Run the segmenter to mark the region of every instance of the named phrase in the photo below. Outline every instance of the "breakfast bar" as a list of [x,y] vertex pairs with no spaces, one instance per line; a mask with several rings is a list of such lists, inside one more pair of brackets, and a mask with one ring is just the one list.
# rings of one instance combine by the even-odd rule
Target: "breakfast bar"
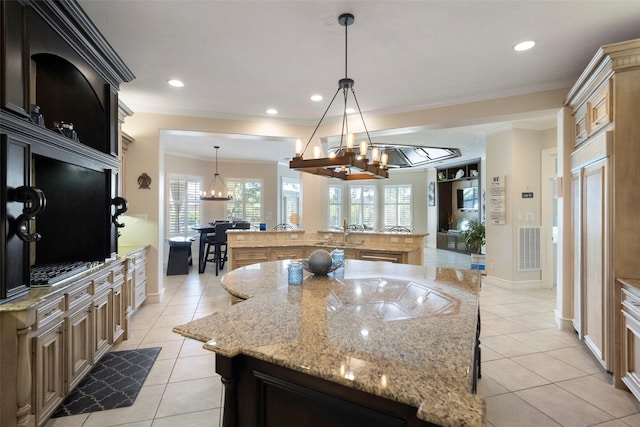
[[437,268],[382,262],[346,260],[344,267],[326,276],[316,276],[306,272],[302,285],[288,285],[287,274],[289,259],[249,265],[229,272],[222,278],[222,286],[239,302],[222,311],[174,328],[175,333],[205,342],[204,348],[216,352],[216,370],[225,386],[224,425],[335,425],[480,426],[484,420],[484,403],[472,391],[476,376],[476,347],[480,277],[478,271]]

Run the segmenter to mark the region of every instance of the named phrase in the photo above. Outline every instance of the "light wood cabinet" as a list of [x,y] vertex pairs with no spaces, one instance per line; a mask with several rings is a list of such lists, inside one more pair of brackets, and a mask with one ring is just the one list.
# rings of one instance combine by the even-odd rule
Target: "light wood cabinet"
[[146,279],[146,248],[143,248],[128,254],[130,261],[130,270],[127,275],[131,278],[132,296],[132,310],[135,311],[145,300],[147,296],[146,287],[147,280]]
[[582,286],[584,310],[583,329],[582,333],[586,344],[602,365],[608,368],[613,365],[609,362],[610,325],[611,313],[611,288],[606,285],[610,267],[609,256],[608,226],[609,222],[607,206],[610,198],[607,186],[608,182],[608,159],[604,158],[584,168],[583,174],[582,209],[583,224],[582,245],[583,267]]
[[623,317],[622,326],[622,352],[621,380],[636,398],[640,400],[640,289],[627,285],[621,284],[621,312]]
[[572,213],[570,234],[566,240],[571,246],[571,283],[573,294],[573,324],[586,345],[607,371],[613,371],[617,386],[622,386],[622,345],[626,331],[618,320],[620,308],[615,285],[617,277],[640,277],[640,238],[640,223],[637,219],[637,208],[640,204],[640,177],[637,173],[637,163],[640,158],[640,123],[638,116],[640,109],[640,39],[602,46],[570,91],[565,102],[572,110],[574,134],[564,141],[565,149],[570,156],[571,188],[570,194],[564,197]]
[[79,304],[75,310],[69,311],[65,317],[65,341],[66,345],[65,360],[66,383],[65,392],[70,392],[90,370],[93,364],[92,339],[93,335],[92,326],[92,300],[86,299],[83,304]]
[[33,408],[37,425],[43,425],[52,413],[63,400],[66,394],[64,378],[64,320],[62,316],[64,308],[63,297],[59,296],[48,301],[36,309],[36,322],[34,326],[32,342],[33,360]]
[[406,256],[401,252],[384,252],[376,251],[360,250],[358,255],[358,259],[368,261],[382,261],[398,263],[406,263]]

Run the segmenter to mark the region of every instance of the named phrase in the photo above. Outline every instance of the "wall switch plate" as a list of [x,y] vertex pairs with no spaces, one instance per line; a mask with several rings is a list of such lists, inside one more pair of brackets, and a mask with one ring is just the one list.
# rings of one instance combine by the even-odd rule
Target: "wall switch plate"
[[390,240],[392,243],[398,243],[399,241],[400,240],[396,237],[391,237]]
[[244,238],[245,236],[241,234],[239,234],[236,239],[239,240],[244,240]]
[[406,238],[404,239],[405,243],[413,243],[413,238]]
[[289,237],[292,237],[290,238],[294,240],[298,239],[298,235],[297,234],[293,234]]

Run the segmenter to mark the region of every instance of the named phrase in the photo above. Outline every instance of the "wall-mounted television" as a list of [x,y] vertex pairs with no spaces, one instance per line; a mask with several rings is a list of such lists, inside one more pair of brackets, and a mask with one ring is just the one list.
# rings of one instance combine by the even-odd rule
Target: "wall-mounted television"
[[457,189],[457,209],[478,209],[479,205],[479,192],[477,187],[473,187],[469,188]]

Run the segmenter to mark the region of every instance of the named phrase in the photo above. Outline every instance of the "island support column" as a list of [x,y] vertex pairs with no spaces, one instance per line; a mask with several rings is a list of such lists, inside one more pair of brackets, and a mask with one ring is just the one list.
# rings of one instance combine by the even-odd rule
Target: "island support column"
[[216,371],[221,377],[221,381],[223,385],[223,420],[222,427],[237,427],[237,412],[238,408],[237,389],[237,385],[238,381],[237,377],[234,373],[233,364],[233,359],[222,356],[216,353]]

